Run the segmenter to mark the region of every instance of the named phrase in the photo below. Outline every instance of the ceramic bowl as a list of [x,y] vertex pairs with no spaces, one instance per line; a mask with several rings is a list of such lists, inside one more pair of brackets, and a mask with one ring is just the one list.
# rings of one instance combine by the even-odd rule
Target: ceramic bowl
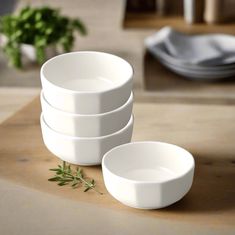
[[110,194],[119,201],[128,206],[143,209],[156,209],[168,206],[182,198],[189,190],[192,184],[194,172],[194,158],[190,153],[182,148],[175,145],[159,142],[135,142],[123,145],[122,145],[115,148],[106,153],[102,161],[102,168],[105,185]]
[[132,90],[133,70],[131,65],[123,59],[117,56],[108,53],[87,51],[82,51],[80,52],[73,52],[57,56],[44,63],[41,69],[41,80],[45,98],[55,108],[68,112],[80,114],[95,114],[109,112],[123,105],[128,99]]
[[83,137],[75,137],[67,135],[61,134],[51,129],[47,124],[44,119],[43,112],[40,119],[43,139],[43,140],[49,151],[61,159],[65,161],[73,164],[86,165],[97,165],[101,163],[102,158],[106,152],[115,147],[119,145],[127,143],[131,141],[132,132],[133,128],[133,124],[134,120],[132,115],[126,126],[120,130],[112,134],[104,136],[98,137],[89,138]]
[[131,116],[133,104],[133,96],[132,92],[126,103],[120,107],[112,111],[100,114],[88,115],[83,115],[70,113],[62,111],[51,106],[46,100],[44,96],[42,90],[41,95],[41,104],[44,117],[47,124],[54,130],[63,134],[74,136],[85,137],[96,137],[101,136],[108,135],[117,131],[123,128],[128,122]]

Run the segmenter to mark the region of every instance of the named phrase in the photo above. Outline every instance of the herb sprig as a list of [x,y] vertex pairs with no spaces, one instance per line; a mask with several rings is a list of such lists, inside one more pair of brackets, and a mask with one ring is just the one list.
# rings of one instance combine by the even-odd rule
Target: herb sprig
[[83,170],[81,168],[77,167],[75,171],[72,170],[70,165],[63,161],[63,165],[58,165],[58,168],[53,168],[48,170],[53,171],[55,172],[55,176],[49,179],[48,180],[48,181],[57,182],[58,186],[71,185],[72,188],[76,188],[82,185],[83,185],[84,189],[84,192],[86,192],[90,190],[93,190],[101,195],[104,194],[100,192],[95,188],[96,184],[94,179],[90,179],[84,176]]

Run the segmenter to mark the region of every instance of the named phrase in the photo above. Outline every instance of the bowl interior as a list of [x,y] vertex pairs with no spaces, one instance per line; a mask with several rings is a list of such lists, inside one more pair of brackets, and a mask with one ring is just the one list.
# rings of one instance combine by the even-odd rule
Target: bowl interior
[[133,71],[131,65],[127,62],[121,58],[114,55],[100,52],[73,52],[54,57],[45,63],[42,67],[41,73],[44,78],[53,84],[62,88],[74,91],[81,92],[99,92],[112,89],[123,84],[127,81],[132,77]]
[[131,180],[138,181],[161,182],[169,180],[183,175],[189,171],[194,165],[194,160],[191,154],[182,148],[175,145],[159,142],[137,142],[123,145],[113,149],[106,154],[103,160],[103,164],[109,171],[118,176]]

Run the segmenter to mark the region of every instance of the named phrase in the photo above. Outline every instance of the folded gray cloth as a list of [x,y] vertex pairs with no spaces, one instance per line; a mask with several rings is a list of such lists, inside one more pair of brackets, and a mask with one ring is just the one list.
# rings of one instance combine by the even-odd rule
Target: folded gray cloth
[[201,35],[193,36],[183,34],[176,31],[169,27],[165,27],[153,35],[147,38],[145,42],[147,47],[155,47],[155,52],[165,53],[166,55],[178,60],[188,64],[205,65],[211,66],[216,65],[223,65],[233,63],[235,63],[235,38],[234,36],[218,34]]

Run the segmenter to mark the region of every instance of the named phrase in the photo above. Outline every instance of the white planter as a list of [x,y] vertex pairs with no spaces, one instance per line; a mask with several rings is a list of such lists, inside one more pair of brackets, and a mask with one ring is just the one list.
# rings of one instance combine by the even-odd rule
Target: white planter
[[[23,58],[21,59],[27,59],[33,62],[36,62],[36,51],[33,45],[27,44],[21,44],[21,47],[20,47]],[[47,46],[45,51],[46,59],[52,58],[58,54],[55,46],[54,46],[48,45],[50,46]],[[0,35],[0,46],[3,47],[6,45],[8,39],[7,38],[5,35]]]
[[[21,47],[21,52],[23,56],[24,56],[31,61],[36,62],[36,50],[32,45],[26,44],[22,44]],[[53,46],[47,46],[45,50],[45,53],[46,57],[44,58],[48,59],[53,57],[57,55],[58,54],[55,47]]]

